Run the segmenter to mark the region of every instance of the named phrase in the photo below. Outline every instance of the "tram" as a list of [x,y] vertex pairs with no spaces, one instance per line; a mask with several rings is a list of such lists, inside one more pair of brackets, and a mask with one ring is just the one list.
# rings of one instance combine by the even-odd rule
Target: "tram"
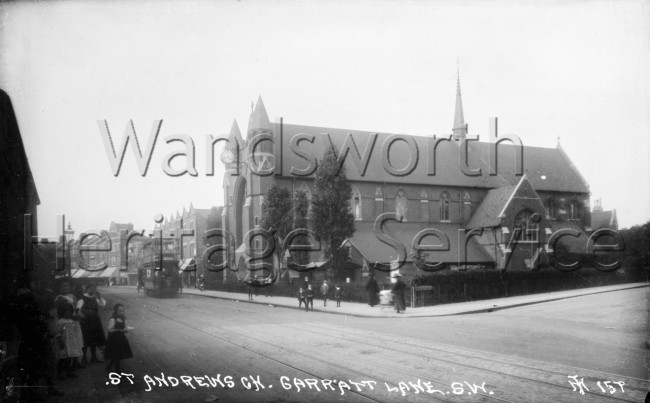
[[157,297],[172,297],[177,295],[181,287],[181,278],[179,274],[178,261],[175,254],[175,238],[151,238],[143,246],[143,264],[139,271],[140,279],[144,278],[144,290],[146,295]]

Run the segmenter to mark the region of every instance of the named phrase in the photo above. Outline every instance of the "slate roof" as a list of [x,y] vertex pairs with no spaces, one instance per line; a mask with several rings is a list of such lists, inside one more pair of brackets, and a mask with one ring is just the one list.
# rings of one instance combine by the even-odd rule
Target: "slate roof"
[[[411,245],[414,238],[421,230],[428,228],[435,228],[446,234],[449,240],[449,250],[430,252],[430,260],[441,261],[454,264],[458,263],[460,252],[458,238],[458,232],[459,226],[454,224],[438,223],[431,225],[416,223],[388,221],[384,225],[384,233],[402,243],[406,248],[407,255],[406,262],[412,261],[412,254]],[[397,257],[397,251],[392,247],[380,241],[373,232],[374,223],[364,222],[357,222],[355,225],[357,229],[353,237],[348,240],[370,264],[380,263],[388,264]],[[469,263],[493,262],[493,258],[480,246],[474,237],[468,239],[467,252],[467,257],[462,264]],[[439,243],[434,236],[423,238],[421,244],[430,244],[434,245]]]
[[501,219],[499,215],[512,195],[516,188],[516,185],[509,185],[501,188],[490,190],[486,195],[470,219],[466,226],[468,228],[483,228],[499,226],[501,223]]
[[616,215],[616,210],[610,210],[608,211],[593,211],[591,214],[591,227],[594,231],[599,229],[606,228],[617,229],[618,225]]
[[[394,181],[406,184],[427,184],[441,186],[453,186],[487,188],[497,188],[516,184],[522,176],[515,176],[515,148],[509,142],[501,143],[498,147],[498,176],[489,176],[489,157],[491,143],[473,141],[469,143],[468,159],[470,168],[482,168],[482,174],[478,176],[467,176],[461,171],[459,163],[460,152],[456,144],[444,141],[439,143],[436,152],[436,174],[432,176],[428,175],[430,137],[403,135],[413,139],[418,149],[418,160],[415,168],[410,174],[394,178]],[[524,171],[536,191],[557,191],[579,193],[589,193],[588,186],[578,171],[561,148],[549,148],[524,146]],[[295,134],[304,133],[316,136],[313,143],[302,141],[298,147],[319,159],[322,155],[325,143],[321,134],[328,133],[336,147],[340,150],[348,133],[352,134],[360,154],[362,155],[372,132],[298,125],[282,124],[282,176],[291,177],[291,168],[305,169],[309,164],[304,158],[291,151],[291,139]],[[346,161],[347,178],[353,181],[386,182],[391,178],[382,165],[382,144],[392,134],[379,132],[364,176],[361,175],[349,155]],[[407,167],[410,155],[403,140],[393,144],[390,156],[391,165],[397,169]],[[273,129],[277,136],[280,132],[280,123],[273,123]]]

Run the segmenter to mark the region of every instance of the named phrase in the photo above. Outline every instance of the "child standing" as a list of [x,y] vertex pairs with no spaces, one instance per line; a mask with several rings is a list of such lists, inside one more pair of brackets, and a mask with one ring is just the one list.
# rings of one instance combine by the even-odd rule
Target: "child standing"
[[303,287],[300,287],[299,291],[298,292],[299,310],[301,309],[303,302],[305,305],[307,311],[308,309],[306,295],[305,291]]
[[133,355],[128,340],[125,335],[128,331],[125,321],[125,309],[123,305],[118,303],[114,306],[113,313],[108,325],[108,336],[105,355],[109,362],[106,368],[107,373],[114,369],[117,373],[121,372],[120,365],[120,360],[131,358]]
[[74,364],[78,358],[82,356],[83,338],[81,329],[78,322],[73,319],[73,307],[70,303],[60,304],[57,308],[57,314],[58,318],[57,323],[58,344],[57,355],[58,361],[57,365],[58,379],[62,380],[67,378],[78,378],[74,371]]

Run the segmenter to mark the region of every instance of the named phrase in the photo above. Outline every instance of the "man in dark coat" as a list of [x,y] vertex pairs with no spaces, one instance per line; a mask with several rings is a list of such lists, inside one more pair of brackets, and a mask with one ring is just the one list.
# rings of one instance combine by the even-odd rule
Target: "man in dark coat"
[[394,301],[395,307],[397,313],[401,313],[405,311],[406,307],[405,298],[406,288],[406,284],[401,280],[401,276],[398,272],[393,276],[397,279],[393,287],[392,292],[394,297]]
[[366,288],[368,295],[368,302],[371,307],[373,307],[379,303],[378,299],[379,287],[377,282],[374,277],[375,276],[371,274],[366,286]]

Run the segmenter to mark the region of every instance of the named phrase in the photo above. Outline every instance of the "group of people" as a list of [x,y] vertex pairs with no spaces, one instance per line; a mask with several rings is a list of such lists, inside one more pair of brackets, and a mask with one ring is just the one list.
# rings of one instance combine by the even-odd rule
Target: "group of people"
[[76,297],[71,292],[69,282],[62,282],[60,290],[60,294],[54,299],[58,318],[56,330],[58,363],[57,368],[58,378],[75,377],[74,370],[81,368],[93,363],[105,362],[97,357],[97,349],[104,347],[104,358],[110,360],[105,369],[109,372],[114,369],[120,372],[120,361],[127,358],[131,358],[132,354],[129,343],[125,336],[128,330],[125,324],[125,307],[121,304],[115,304],[107,329],[108,337],[105,336],[99,310],[106,306],[106,302],[101,296],[94,285],[88,285],[81,297]]
[[[397,279],[396,280],[392,287],[392,291],[394,307],[397,313],[403,313],[406,309],[406,284],[401,279],[401,275],[397,273],[392,276]],[[379,285],[372,274],[371,274],[366,285],[366,289],[368,296],[368,304],[372,307],[379,304]]]
[[29,401],[38,397],[27,395],[33,394],[40,378],[45,378],[49,396],[59,396],[63,393],[54,388],[53,379],[64,380],[78,377],[76,371],[85,368],[91,364],[105,362],[97,356],[98,349],[105,348],[103,358],[109,361],[105,371],[120,371],[120,360],[133,357],[130,346],[125,334],[129,331],[125,323],[125,310],[123,304],[116,304],[113,308],[113,314],[107,327],[108,338],[105,334],[100,315],[100,308],[106,306],[106,302],[97,290],[94,284],[88,284],[84,290],[76,289],[74,293],[68,280],[60,284],[58,295],[39,287],[34,282],[24,281],[19,285],[13,305],[13,322],[19,334],[18,365],[25,393],[24,400]]
[[[299,304],[299,309],[301,309],[303,304],[305,305],[305,310],[309,312],[309,307],[313,312],[314,289],[313,291],[312,285],[308,283],[306,287],[300,287],[298,291],[297,296]],[[320,288],[320,292],[323,299],[323,306],[326,307],[327,305],[327,301],[329,298],[330,292],[330,288],[327,280],[324,280]],[[343,294],[342,288],[339,283],[335,283],[333,296],[337,303],[337,307],[341,307],[341,301]]]

